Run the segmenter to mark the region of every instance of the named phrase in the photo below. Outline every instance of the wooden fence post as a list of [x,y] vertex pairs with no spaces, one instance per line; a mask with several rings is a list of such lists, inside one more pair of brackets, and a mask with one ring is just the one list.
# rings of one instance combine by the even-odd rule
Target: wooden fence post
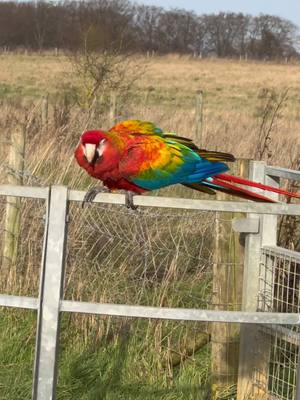
[[47,128],[48,122],[48,105],[49,95],[47,94],[43,97],[42,102],[41,112],[42,126],[44,128],[42,129]]
[[117,103],[116,92],[112,90],[110,94],[110,103],[109,118],[110,126],[112,126],[115,124],[116,120],[116,113]]
[[198,90],[196,95],[196,99],[195,116],[196,130],[195,134],[196,134],[197,145],[201,147],[203,144],[203,94],[202,90]]
[[[243,214],[219,212],[216,215],[216,229],[214,259],[213,276],[213,304],[215,310],[226,310],[237,311],[241,309],[244,256],[243,238],[237,233],[233,231],[232,224],[233,218],[242,218]],[[239,332],[240,328],[238,324],[228,323],[212,323],[211,331],[212,353],[212,399],[217,399],[228,390],[237,384],[239,351]],[[231,171],[234,175],[248,177],[248,172],[249,160],[239,160],[232,166]],[[219,200],[228,200],[228,195],[221,193],[217,195]]]
[[144,102],[145,107],[149,106],[148,105],[149,100],[151,95],[151,93],[155,91],[154,87],[150,86],[149,86],[146,91],[145,95]]
[[[11,282],[12,269],[16,267],[18,242],[20,230],[20,218],[21,212],[20,208],[21,202],[21,198],[8,197],[6,204],[6,211],[4,232],[3,245],[3,260],[1,277],[2,275],[2,286]],[[24,160],[25,146],[25,129],[21,128],[12,133],[11,138],[11,146],[9,156],[9,164],[8,183],[12,185],[22,185],[23,183]]]

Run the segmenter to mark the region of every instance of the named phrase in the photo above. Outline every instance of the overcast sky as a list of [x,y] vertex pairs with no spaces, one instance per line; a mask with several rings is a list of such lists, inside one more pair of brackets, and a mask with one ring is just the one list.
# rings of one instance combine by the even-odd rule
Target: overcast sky
[[221,11],[228,11],[248,13],[254,15],[265,13],[275,15],[289,19],[300,26],[300,0],[137,0],[138,3],[141,3],[159,6],[167,8],[183,8],[189,10],[193,10],[199,14],[206,13],[217,13]]

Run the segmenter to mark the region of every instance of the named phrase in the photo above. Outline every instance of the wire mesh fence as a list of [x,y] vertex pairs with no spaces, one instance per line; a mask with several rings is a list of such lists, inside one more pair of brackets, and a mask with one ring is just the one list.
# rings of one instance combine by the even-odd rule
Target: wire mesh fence
[[8,198],[0,196],[0,249],[1,293],[32,296],[38,296],[38,292],[43,248],[45,218],[46,206],[44,201],[31,199],[17,199],[12,197]]
[[[300,253],[280,248],[262,248],[260,271],[260,290],[258,298],[258,310],[263,311],[299,313],[300,302],[299,295],[300,273]],[[263,329],[268,338],[267,345],[263,348],[264,356],[267,360],[267,372],[266,389],[272,398],[276,399],[291,400],[295,399],[297,370],[299,356],[300,332],[299,326],[273,326]]]
[[70,215],[65,294],[67,299],[142,305],[207,308],[211,301],[213,238],[213,223],[215,219],[214,213],[209,213],[180,210],[139,209],[135,212],[129,211],[123,206],[98,205],[82,209],[80,204],[71,204],[69,215]]

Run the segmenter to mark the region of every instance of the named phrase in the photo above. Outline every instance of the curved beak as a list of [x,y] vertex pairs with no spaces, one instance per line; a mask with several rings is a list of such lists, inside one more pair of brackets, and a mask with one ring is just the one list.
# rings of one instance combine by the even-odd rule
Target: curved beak
[[84,152],[88,162],[91,164],[95,156],[96,150],[96,145],[94,144],[86,143],[84,147]]

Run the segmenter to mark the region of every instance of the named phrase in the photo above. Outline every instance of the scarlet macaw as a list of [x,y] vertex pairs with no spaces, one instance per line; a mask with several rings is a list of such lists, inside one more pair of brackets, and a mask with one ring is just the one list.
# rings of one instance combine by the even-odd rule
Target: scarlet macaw
[[[215,195],[215,190],[256,201],[272,202],[274,201],[264,196],[245,189],[234,184],[240,184],[259,188],[299,198],[299,195],[229,175],[223,173],[230,169],[223,161],[235,161],[234,155],[225,153],[200,149],[191,140],[172,133],[165,133],[151,122],[135,120],[130,120],[119,123],[108,131],[96,130],[87,131],[82,134],[75,152],[76,161],[93,177],[101,180],[108,190],[121,189],[126,190],[126,207],[134,208],[132,196],[178,183],[199,191]],[[84,201],[92,201],[98,192],[102,192],[104,188],[96,188],[89,191],[86,195]]]

